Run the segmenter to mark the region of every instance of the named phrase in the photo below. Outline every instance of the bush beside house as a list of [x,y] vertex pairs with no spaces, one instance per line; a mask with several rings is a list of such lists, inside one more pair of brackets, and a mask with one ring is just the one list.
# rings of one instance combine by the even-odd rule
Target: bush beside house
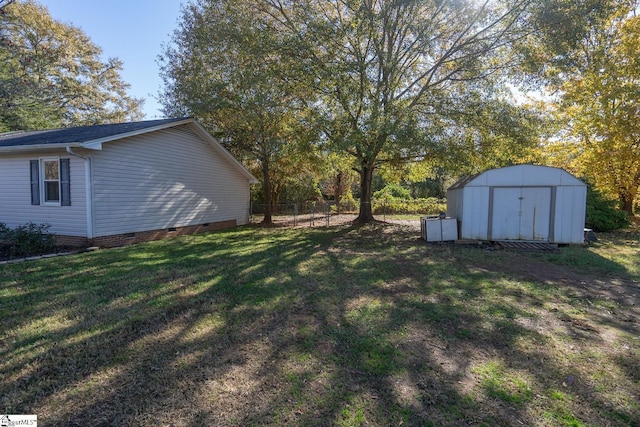
[[37,224],[30,222],[10,229],[5,223],[0,223],[0,258],[13,258],[40,255],[53,252],[56,248],[55,240],[55,236],[48,232],[49,224]]

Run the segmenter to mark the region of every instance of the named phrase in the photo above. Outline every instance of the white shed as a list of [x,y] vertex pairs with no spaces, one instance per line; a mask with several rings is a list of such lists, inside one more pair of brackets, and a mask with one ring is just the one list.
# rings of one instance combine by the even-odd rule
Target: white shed
[[586,207],[586,184],[562,169],[544,166],[530,165],[518,165],[487,171],[459,181],[447,190],[447,216],[457,218],[460,238],[465,239],[498,241],[505,240],[542,241],[562,244],[583,243]]

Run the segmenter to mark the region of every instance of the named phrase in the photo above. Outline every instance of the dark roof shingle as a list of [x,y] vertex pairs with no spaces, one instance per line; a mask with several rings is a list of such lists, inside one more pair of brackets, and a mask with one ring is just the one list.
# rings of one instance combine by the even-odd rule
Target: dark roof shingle
[[99,139],[127,133],[134,132],[179,121],[185,120],[185,118],[168,119],[154,120],[135,122],[112,124],[98,125],[35,131],[15,132],[0,134],[0,147],[12,147],[36,145],[61,144],[82,143]]

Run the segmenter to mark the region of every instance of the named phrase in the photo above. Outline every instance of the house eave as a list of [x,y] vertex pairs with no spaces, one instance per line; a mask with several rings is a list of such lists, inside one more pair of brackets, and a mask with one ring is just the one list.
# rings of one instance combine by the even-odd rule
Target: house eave
[[34,144],[28,145],[14,146],[0,147],[0,153],[22,153],[38,151],[38,152],[51,151],[57,151],[66,149],[67,147],[72,148],[77,148],[84,147],[84,144],[80,143],[62,143],[58,144]]
[[104,143],[140,135],[185,124],[195,121],[191,118],[187,118],[180,121],[175,121],[133,131],[129,132],[116,134],[106,137],[87,141],[81,145],[82,147],[88,149],[101,150]]
[[111,142],[146,134],[183,125],[188,125],[206,142],[224,158],[236,167],[247,180],[251,184],[256,184],[260,181],[255,177],[221,144],[214,138],[193,118],[184,118],[159,124],[155,126],[140,129],[128,132],[118,133],[101,138],[85,140],[81,142],[49,143],[45,144],[35,144],[15,145],[0,147],[0,153],[7,153],[52,152],[76,148],[80,148],[90,150],[102,150],[105,143]]

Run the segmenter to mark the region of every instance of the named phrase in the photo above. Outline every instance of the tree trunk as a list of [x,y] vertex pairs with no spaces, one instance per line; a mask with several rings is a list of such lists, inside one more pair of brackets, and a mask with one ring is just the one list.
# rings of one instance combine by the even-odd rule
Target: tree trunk
[[278,214],[279,197],[280,195],[281,190],[281,186],[279,185],[271,185],[270,183],[271,189],[271,204],[272,208],[271,213],[274,214]]
[[342,189],[343,184],[342,180],[343,174],[342,172],[339,172],[336,177],[335,182],[335,187],[334,196],[336,204],[337,214],[341,214],[341,210],[340,205],[342,197],[343,187]]
[[263,184],[264,201],[265,207],[264,216],[262,224],[271,225],[272,223],[272,196],[271,185],[269,177],[269,162],[265,158],[262,162]]
[[369,165],[362,165],[360,172],[360,178],[361,184],[359,214],[353,224],[360,225],[374,221],[371,204],[372,194],[372,180],[374,167]]
[[620,197],[622,204],[622,206],[623,210],[627,212],[630,218],[632,218],[634,214],[633,211],[635,195],[628,194],[624,194],[620,196]]

